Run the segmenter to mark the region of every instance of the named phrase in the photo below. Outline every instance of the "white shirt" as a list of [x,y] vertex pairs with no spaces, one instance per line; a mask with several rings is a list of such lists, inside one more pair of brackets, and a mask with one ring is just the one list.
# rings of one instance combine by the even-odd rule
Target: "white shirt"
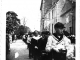
[[37,36],[33,36],[33,38],[37,40],[41,38],[41,36],[39,35]]
[[68,48],[71,43],[70,39],[69,39],[65,36],[64,35],[61,41],[57,41],[59,40],[54,36],[52,35],[48,37],[48,40],[46,46],[46,50],[50,51],[52,49],[56,50],[54,51],[59,51],[59,49],[65,50],[68,49]]

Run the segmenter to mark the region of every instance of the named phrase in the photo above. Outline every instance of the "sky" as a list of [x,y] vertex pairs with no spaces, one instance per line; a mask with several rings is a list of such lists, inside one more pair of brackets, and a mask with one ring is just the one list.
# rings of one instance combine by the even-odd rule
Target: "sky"
[[41,15],[40,10],[41,0],[3,0],[2,2],[4,3],[1,5],[4,5],[6,13],[8,11],[13,11],[18,14],[18,18],[21,20],[21,24],[23,24],[24,18],[25,20],[26,26],[31,27],[29,28],[33,31],[36,30],[40,30],[40,21]]

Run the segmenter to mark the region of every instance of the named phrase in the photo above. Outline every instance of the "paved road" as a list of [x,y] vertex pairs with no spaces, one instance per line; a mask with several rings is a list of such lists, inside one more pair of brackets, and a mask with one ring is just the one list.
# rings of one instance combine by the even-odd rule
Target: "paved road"
[[11,49],[10,54],[8,54],[6,58],[8,59],[6,60],[32,60],[34,59],[29,59],[28,56],[28,52],[27,45],[21,40],[17,40],[17,41],[11,44],[10,43],[10,47]]

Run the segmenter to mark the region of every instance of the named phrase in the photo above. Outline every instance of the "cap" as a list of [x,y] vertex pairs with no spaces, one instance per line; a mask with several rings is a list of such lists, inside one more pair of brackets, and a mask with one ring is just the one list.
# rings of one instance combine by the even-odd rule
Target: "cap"
[[54,28],[61,28],[61,29],[65,28],[64,24],[60,23],[62,22],[57,22],[54,26]]

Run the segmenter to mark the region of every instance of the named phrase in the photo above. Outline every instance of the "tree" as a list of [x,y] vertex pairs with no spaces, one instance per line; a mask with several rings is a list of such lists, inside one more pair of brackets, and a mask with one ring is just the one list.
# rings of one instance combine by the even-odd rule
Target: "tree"
[[22,25],[20,26],[19,26],[18,30],[16,30],[14,34],[15,34],[19,37],[17,38],[20,38],[25,34],[29,32],[31,32],[30,28],[26,26]]
[[20,19],[17,18],[18,15],[16,13],[12,11],[8,11],[6,14],[6,33],[10,34],[16,30],[17,30],[20,24]]
[[26,26],[21,25],[18,30],[18,31],[20,35],[24,35],[26,33],[30,32],[30,28]]

